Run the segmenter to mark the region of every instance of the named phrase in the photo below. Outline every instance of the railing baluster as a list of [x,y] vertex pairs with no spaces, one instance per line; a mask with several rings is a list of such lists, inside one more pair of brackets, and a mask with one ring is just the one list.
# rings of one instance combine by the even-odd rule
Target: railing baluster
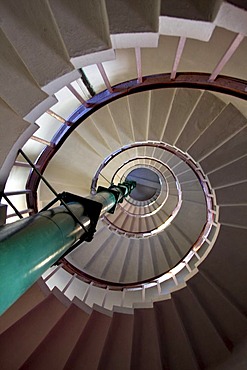
[[49,109],[45,112],[60,122],[64,124],[68,124],[65,119],[50,109]]
[[[15,212],[14,216],[18,216],[21,220],[23,218],[22,214],[9,199],[6,195],[6,194],[3,193],[2,196],[5,200],[11,207],[14,211]],[[7,218],[9,217],[8,215]],[[13,217],[12,215],[11,217]]]
[[172,278],[176,286],[178,286],[178,281],[176,275],[175,275],[171,273],[172,274]]
[[79,71],[81,75],[81,79],[89,94],[93,97],[93,96],[97,94],[96,93],[90,83],[85,73],[81,67],[79,70]]
[[[17,212],[21,215],[25,214],[29,213],[28,214],[32,212],[34,210],[30,208],[27,209],[20,211]],[[21,217],[15,213],[10,213],[12,214],[8,214],[6,217],[7,219],[10,218],[17,216],[20,218],[24,218],[22,217]]]
[[24,190],[15,191],[11,191],[3,193],[6,194],[4,195],[8,197],[9,196],[20,195],[27,194],[31,193],[31,190],[29,189],[22,189]]
[[227,50],[221,59],[216,66],[211,75],[209,78],[209,82],[213,82],[220,73],[226,64],[237,49],[240,44],[244,38],[245,36],[242,34],[238,34],[235,38],[232,43]]
[[33,135],[32,137],[31,135],[31,139],[35,141],[45,145],[48,146],[53,147],[56,145],[53,143],[48,141]]
[[97,63],[97,66],[102,77],[107,88],[110,93],[114,93],[113,92],[111,85],[107,76],[104,68],[102,64],[103,63]]
[[159,281],[157,281],[157,285],[158,295],[161,295],[161,285]]
[[93,285],[93,284],[92,280],[89,285],[88,285],[83,298],[82,301],[82,302],[86,303],[86,301],[88,297],[90,289]]
[[142,302],[145,302],[145,287],[143,284],[142,291]]
[[177,69],[182,55],[186,40],[186,37],[180,37],[177,49],[171,74],[170,78],[173,80],[176,78]]
[[86,108],[90,106],[89,105],[82,97],[73,86],[69,84],[68,86],[67,84],[67,87],[80,103],[84,105]]
[[[28,163],[20,161],[15,161],[14,166],[19,167],[30,168],[30,165]],[[35,168],[39,168],[41,166],[39,165],[34,165],[37,167]]]
[[105,307],[106,300],[107,294],[109,291],[109,286],[107,286],[106,290],[105,288],[104,297],[102,303],[102,305],[100,306]]
[[138,83],[142,83],[143,81],[142,72],[141,55],[141,51],[140,47],[136,47],[135,50],[136,62],[138,78]]
[[43,280],[45,282],[49,280],[54,274],[55,276],[55,274],[62,266],[62,264],[59,264],[56,268],[47,275]]
[[125,298],[126,290],[127,289],[123,289],[122,293],[121,302],[121,307],[123,307]]
[[65,294],[65,293],[73,282],[77,275],[75,274],[73,275],[72,275],[68,282],[65,286],[62,291],[63,294]]

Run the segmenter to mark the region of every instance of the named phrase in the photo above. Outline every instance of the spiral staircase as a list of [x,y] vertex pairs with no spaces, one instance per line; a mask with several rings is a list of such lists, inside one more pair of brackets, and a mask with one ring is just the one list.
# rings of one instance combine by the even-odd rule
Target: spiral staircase
[[82,196],[95,192],[98,187],[128,179],[136,180],[137,187],[112,214],[106,214],[100,219],[92,243],[84,242],[53,266],[11,307],[0,317],[0,369],[175,369],[242,370],[247,368],[247,299],[246,280],[247,158],[246,59],[247,7],[244,1],[173,1],[94,1],[40,0],[35,2],[4,0],[0,2],[1,25],[0,38],[1,112],[0,189],[3,195],[0,206],[0,224],[17,220],[15,208],[20,217],[26,217],[45,207],[53,198],[53,194],[19,152],[21,148],[57,192],[67,191]]

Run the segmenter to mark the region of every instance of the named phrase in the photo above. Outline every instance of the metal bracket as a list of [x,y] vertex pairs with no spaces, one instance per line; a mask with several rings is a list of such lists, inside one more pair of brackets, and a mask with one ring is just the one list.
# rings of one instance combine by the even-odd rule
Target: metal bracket
[[68,192],[62,192],[61,196],[63,200],[66,204],[74,202],[80,203],[84,208],[84,215],[88,217],[90,220],[90,226],[85,235],[83,235],[83,241],[91,242],[93,238],[94,234],[96,230],[96,226],[99,219],[102,207],[102,204],[91,199],[86,198],[78,196]]
[[112,194],[115,198],[115,204],[109,211],[108,209],[108,213],[114,214],[112,213],[114,213],[118,202],[119,202],[120,192],[116,190],[115,189],[110,187],[111,188],[101,187],[103,186],[98,186],[97,193],[103,192],[107,192]]

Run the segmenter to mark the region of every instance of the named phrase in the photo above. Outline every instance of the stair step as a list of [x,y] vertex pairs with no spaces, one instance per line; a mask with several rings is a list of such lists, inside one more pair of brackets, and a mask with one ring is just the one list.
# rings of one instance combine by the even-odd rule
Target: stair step
[[140,239],[139,262],[138,260],[138,281],[141,281],[149,279],[155,276],[154,267],[152,258],[150,242],[149,239]]
[[176,227],[187,236],[192,242],[191,248],[194,243],[195,243],[199,236],[207,220],[207,215],[206,208],[205,204],[190,202],[184,201],[186,202],[182,202],[182,205],[177,215],[173,221],[172,220],[172,224]]
[[223,144],[221,146],[200,162],[201,165],[205,173],[212,171],[246,154],[247,140],[247,128],[245,128],[239,132],[229,140]]
[[116,245],[118,240],[118,236],[117,236],[113,233],[109,233],[109,236],[106,238],[101,240],[101,246],[84,266],[83,269],[90,274],[94,276],[100,276],[102,273]]
[[222,224],[234,225],[237,226],[247,228],[246,222],[247,216],[247,204],[245,205],[236,205],[224,206],[220,206],[219,211],[219,222]]
[[243,183],[233,185],[215,190],[217,202],[218,205],[231,204],[246,204],[247,202],[247,182],[243,182]]
[[151,237],[149,241],[150,245],[152,258],[152,262],[155,274],[155,276],[160,275],[161,273],[169,270],[171,266],[168,262],[167,258],[166,257],[166,253],[164,252],[165,248],[166,247],[162,245],[160,241],[161,239],[157,237],[155,239]]
[[152,369],[156,370],[161,370],[162,368],[160,353],[158,334],[158,329],[156,323],[155,314],[153,309],[144,309],[139,308],[134,310],[134,326],[132,344],[131,369],[135,370],[136,369],[148,370]]
[[88,320],[86,325],[83,330],[64,368],[65,369],[82,369],[82,364],[85,369],[97,369],[101,356],[104,345],[109,329],[111,322],[111,317],[110,317],[103,313],[93,310],[93,311]]
[[103,349],[98,368],[99,370],[112,369],[124,370],[130,368],[131,360],[131,356],[132,340],[133,332],[134,314],[126,314],[115,312],[114,311],[112,319]]
[[[64,43],[70,58],[75,58],[73,60],[77,67],[85,65],[86,60],[90,64],[90,57],[86,54],[89,54],[109,49],[111,44],[108,28],[107,14],[106,13],[105,6],[101,2],[96,8],[94,3],[87,4],[74,2],[70,4],[70,12],[68,17],[68,10],[66,6],[61,6],[52,0],[50,5]],[[82,49],[84,55],[88,57],[84,59],[77,56],[81,54]],[[97,27],[100,22],[101,27]],[[82,36],[77,37],[78,33]],[[96,59],[93,58],[92,62]],[[65,18],[67,22],[64,22]]]
[[[133,127],[133,130],[135,141],[142,141],[147,139],[147,128],[148,110],[150,103],[150,92],[143,92],[145,93],[129,95],[128,99],[128,103]],[[140,122],[142,122],[141,126]],[[140,149],[139,147],[138,150]]]
[[196,181],[200,182],[199,181],[197,177],[194,172],[190,169],[189,170],[178,175],[177,176],[178,179],[180,184],[182,184],[184,182],[192,181]]
[[247,229],[244,229],[225,225],[221,225],[217,239],[212,249],[205,260],[200,265],[200,270],[208,274],[208,275],[214,282],[224,293],[239,309],[243,313],[247,314],[247,305],[246,288],[247,274],[246,265],[247,261],[246,250]]
[[[13,1],[9,1],[7,5],[1,7],[1,12],[3,21],[2,26],[3,30],[10,41],[33,76],[40,86],[44,86],[64,74],[72,71],[73,69],[63,45],[59,32],[55,23],[48,4],[44,3],[30,4],[24,3],[20,7]],[[46,55],[46,58],[41,58],[41,55]]]
[[[203,307],[198,302],[195,296],[186,288],[185,288],[171,294],[180,318],[180,319],[189,338],[190,343],[195,353],[199,366],[205,368],[214,364],[222,360],[229,355],[229,351],[221,337],[206,314]],[[206,339],[210,345],[205,344]]]
[[[158,233],[158,238],[162,247],[165,256],[170,270],[172,268],[184,257],[183,249],[186,245],[189,250],[190,245],[183,237],[179,232],[172,227],[172,225],[169,225],[167,229],[163,232],[159,234]],[[176,238],[179,237],[179,240]],[[176,237],[175,235],[176,232]]]
[[117,261],[124,261],[126,257],[126,254],[128,249],[125,238],[119,236],[118,240],[116,243],[115,247],[112,252],[112,254],[104,268],[102,273],[101,278],[110,281],[119,281],[121,270]]
[[[1,56],[0,70],[1,80],[1,97],[8,105],[11,108],[21,117],[25,117],[34,107],[45,100],[48,96],[41,90],[23,62],[15,49],[2,30],[0,32]],[[22,94],[24,90],[26,94]],[[19,86],[19,88],[15,87]]]
[[118,130],[118,133],[120,137],[122,146],[123,145],[128,144],[135,141],[134,140],[133,131],[131,119],[128,105],[127,98],[123,98],[112,102],[109,106],[109,107],[111,114],[112,119],[113,119]]
[[[83,140],[85,140],[87,144],[89,144],[92,149],[92,151],[94,151],[100,156],[102,160],[108,156],[111,152],[111,148],[109,147],[109,143],[106,142],[92,119],[89,117],[84,121],[83,125],[79,125],[76,130],[76,131],[80,136]],[[96,169],[96,166],[93,168]]]
[[[57,322],[65,312],[66,308],[52,293],[50,295],[25,315],[3,333],[0,335],[0,347],[1,367],[5,369],[18,369],[27,359],[47,335],[51,329]],[[11,348],[12,348],[14,355],[10,357],[9,350]],[[46,315],[48,311],[50,315]]]
[[176,146],[185,152],[207,128],[221,112],[225,105],[222,101],[212,94],[206,91],[202,95],[198,103],[186,124],[177,141],[176,142]]
[[119,281],[122,282],[128,283],[129,282],[134,282],[138,281],[138,267],[139,259],[140,245],[140,241],[138,240],[130,239],[128,243],[128,248],[125,259],[124,261],[121,261],[122,265],[122,269],[120,265],[118,269],[121,269],[121,273]]
[[107,228],[103,226],[95,233],[93,241],[90,244],[85,242],[83,243],[81,248],[78,248],[73,251],[66,257],[68,261],[82,268],[91,260],[100,249],[103,241],[109,237],[111,236],[111,232]]
[[[5,313],[0,316],[0,334],[2,333],[25,315],[31,310],[39,303],[44,300],[45,296],[38,283],[36,282],[16,301],[14,305],[9,308]],[[49,292],[48,288],[47,289]]]
[[228,300],[223,291],[220,290],[204,273],[199,271],[192,279],[187,281],[187,285],[191,288],[202,306],[205,307],[207,314],[225,342],[230,348],[239,342],[247,333],[247,318],[234,306],[232,302]]
[[208,173],[208,177],[210,181],[212,187],[215,188],[226,186],[229,184],[233,184],[247,180],[247,156],[246,156],[227,165],[216,171],[209,174]]
[[[107,12],[109,20],[109,25],[111,34],[132,33],[140,33],[140,29],[145,33],[151,33],[158,32],[158,18],[160,9],[159,2],[155,1],[151,8],[148,0],[145,0],[140,3],[136,3],[135,9],[131,8],[131,3],[129,0],[123,3],[116,7],[114,0],[107,0],[106,4],[107,8]],[[149,22],[146,22],[148,18]]]
[[182,193],[182,197],[183,201],[192,202],[198,203],[205,204],[205,195],[202,189],[201,188],[201,192],[199,191],[187,191],[185,189]]
[[177,89],[174,98],[171,110],[166,126],[162,141],[173,145],[180,133],[186,121],[189,117],[194,107],[201,95],[201,91],[197,90],[187,89],[180,88],[182,89]]
[[199,368],[198,364],[187,334],[182,325],[173,301],[172,298],[164,301],[154,303],[154,308],[156,316],[157,327],[159,328],[158,335],[159,333],[159,342],[161,350],[161,357],[162,361],[163,369],[176,370],[193,370],[191,369],[198,370]]
[[231,104],[229,104],[207,129],[205,130],[199,138],[192,146],[188,151],[191,156],[196,160],[200,160],[207,155],[234,134],[246,125],[246,118]]
[[[150,110],[149,123],[148,140],[162,140],[163,135],[163,131],[166,121],[169,116],[169,111],[171,108],[175,93],[176,89],[160,89],[156,90],[152,90],[151,95],[151,101]],[[139,118],[138,121],[139,124]]]
[[49,368],[58,369],[62,369],[69,357],[81,333],[84,328],[89,317],[89,315],[73,304],[71,305],[58,322],[47,335],[46,337],[23,365],[20,369],[43,369],[48,366],[49,362]]

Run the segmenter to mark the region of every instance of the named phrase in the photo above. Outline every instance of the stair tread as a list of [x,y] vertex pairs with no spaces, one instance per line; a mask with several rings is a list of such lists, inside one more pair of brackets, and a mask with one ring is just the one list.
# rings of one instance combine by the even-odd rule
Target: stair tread
[[241,312],[247,313],[247,304],[246,289],[247,273],[246,266],[247,260],[246,253],[246,247],[247,229],[239,228],[225,225],[221,225],[218,236],[214,246],[208,256],[200,265],[200,270],[207,273],[215,283],[239,308]]
[[209,174],[208,173],[208,177],[210,181],[212,187],[216,188],[226,186],[226,185],[235,183],[247,180],[247,156],[244,157],[229,164],[216,171]]
[[49,362],[49,368],[54,368],[62,369],[69,357],[90,315],[87,314],[74,304],[72,304],[57,323],[23,365],[20,369],[28,369],[33,368],[43,370]]
[[104,344],[108,333],[111,321],[111,317],[99,312],[93,310],[93,311],[76,344],[69,358],[64,367],[64,369],[81,369],[82,364],[87,369],[96,369],[99,363]]
[[161,370],[162,368],[158,338],[158,330],[156,324],[155,318],[155,314],[153,309],[134,309],[134,328],[133,335],[131,363],[131,369],[139,369],[148,370],[152,369],[156,370]]
[[[8,329],[0,336],[1,366],[4,368],[19,368],[31,354],[46,336],[52,328],[65,312],[66,308],[52,293],[50,295],[25,315]],[[9,356],[9,348],[12,348],[14,352],[14,356]],[[46,315],[48,311],[50,315]]]
[[218,205],[227,204],[246,204],[247,202],[247,182],[243,182],[243,183],[233,185],[219,189],[215,190],[217,202]]
[[108,369],[115,369],[123,370],[131,368],[130,367],[133,329],[134,315],[130,314],[125,314],[114,312],[112,319],[103,349],[98,368],[103,370]]
[[154,303],[154,309],[155,311],[157,324],[159,328],[159,338],[160,348],[166,348],[162,352],[162,363],[164,369],[174,370],[178,370],[182,369],[186,370],[199,369],[195,355],[193,352],[193,349],[181,323],[173,302],[170,298],[168,301],[158,302]]
[[163,136],[162,141],[166,142],[173,145],[182,130],[184,123],[189,116],[194,106],[201,95],[201,91],[192,90],[186,89],[180,88],[182,89],[177,89],[173,102],[172,108],[169,116],[165,131]]
[[[221,337],[196,299],[187,288],[185,288],[172,294],[172,298],[178,311],[180,318],[189,338],[191,345],[195,352],[199,366],[205,368],[208,366],[212,365],[225,358],[225,356],[229,355],[229,351]],[[211,346],[205,344],[205,337],[210,345]]]
[[176,143],[177,147],[183,150],[187,150],[191,145],[193,143],[221,112],[225,105],[221,100],[209,92],[205,91],[202,95],[195,109],[178,139]]
[[247,318],[233,305],[231,301],[229,301],[222,291],[215,286],[212,281],[208,282],[210,281],[200,272],[187,282],[187,284],[194,292],[201,304],[206,309],[207,313],[214,325],[221,334],[222,338],[224,338],[225,342],[232,346],[232,343],[235,344],[247,334]]
[[232,104],[228,104],[225,108],[221,113],[214,121],[202,134],[199,138],[192,146],[188,151],[191,156],[195,159],[198,160],[204,157],[219,145],[226,140],[232,135],[246,125],[246,119]]
[[246,153],[247,141],[247,128],[246,127],[229,140],[214,151],[204,159],[200,163],[205,173],[212,171],[242,156]]

